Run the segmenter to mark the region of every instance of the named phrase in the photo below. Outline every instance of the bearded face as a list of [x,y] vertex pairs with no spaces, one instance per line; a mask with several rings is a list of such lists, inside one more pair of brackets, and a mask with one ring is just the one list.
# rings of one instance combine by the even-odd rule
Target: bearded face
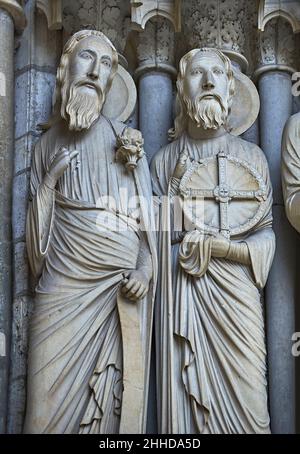
[[101,88],[97,83],[84,79],[78,78],[69,83],[66,81],[62,89],[62,97],[61,114],[69,123],[69,129],[72,130],[79,131],[90,128],[93,123],[99,118],[105,99],[105,94]]
[[201,127],[206,130],[209,129],[218,129],[225,124],[229,113],[229,108],[227,99],[222,99],[221,96],[215,94],[213,95],[200,95],[193,101],[185,95],[184,100],[186,107],[187,113],[191,120],[196,123],[198,127]]
[[69,124],[69,129],[74,131],[88,130],[99,117],[104,103],[106,94],[110,87],[117,68],[117,56],[116,52],[109,43],[97,36],[91,35],[80,40],[69,55],[65,64],[65,73],[61,80],[61,115]]
[[187,66],[182,89],[182,97],[188,117],[199,127],[206,129],[218,129],[225,124],[229,113],[230,91],[230,84],[225,65],[221,58],[213,52],[207,52],[199,51],[192,59]]

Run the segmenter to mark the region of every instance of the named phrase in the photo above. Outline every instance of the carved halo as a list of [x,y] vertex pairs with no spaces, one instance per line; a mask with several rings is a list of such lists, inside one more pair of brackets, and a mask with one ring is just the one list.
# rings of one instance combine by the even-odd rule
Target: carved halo
[[228,119],[229,129],[232,135],[238,136],[242,134],[250,128],[258,117],[260,106],[260,101],[257,89],[252,81],[245,75],[234,68],[235,86],[236,84],[231,112]]
[[118,70],[115,76],[110,90],[106,97],[106,101],[103,107],[102,113],[106,116],[111,119],[120,121],[125,122],[129,119],[133,112],[136,104],[137,98],[137,92],[135,84],[130,74],[119,64],[118,66]]

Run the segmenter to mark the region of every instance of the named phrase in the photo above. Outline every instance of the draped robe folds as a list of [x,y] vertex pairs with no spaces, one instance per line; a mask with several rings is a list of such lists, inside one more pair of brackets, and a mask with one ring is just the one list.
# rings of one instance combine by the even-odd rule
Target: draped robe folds
[[[136,269],[143,235],[149,260],[155,275],[155,259],[152,232],[143,233],[137,195],[145,197],[149,203],[149,219],[145,222],[151,222],[151,184],[148,166],[145,158],[139,161],[135,176],[126,170],[124,165],[115,161],[116,133],[120,134],[126,125],[115,121],[112,126],[103,116],[89,131],[71,133],[64,122],[55,125],[38,141],[33,158],[31,182],[32,201],[29,208],[27,224],[27,242],[29,261],[38,283],[36,290],[35,305],[30,327],[30,344],[28,364],[28,381],[27,408],[24,432],[32,433],[119,433],[123,386],[122,380],[123,368],[122,338],[117,303],[118,290],[126,272]],[[139,304],[140,325],[145,375],[145,388],[148,380],[150,339],[152,321],[154,277],[148,295]],[[79,156],[73,160],[59,180],[55,192],[48,187],[44,179],[55,154],[61,146],[79,151]],[[146,421],[147,392],[144,393],[143,428]],[[143,182],[143,186],[137,190],[136,179]]]
[[[272,193],[267,162],[259,147],[227,133],[221,137],[205,141],[194,141],[184,133],[181,138],[162,149],[154,158],[151,165],[151,171],[155,195],[160,197],[160,222],[159,248],[163,265],[159,270],[158,293],[156,311],[156,334],[158,406],[158,423],[160,433],[270,433],[267,402],[266,357],[263,308],[261,302],[260,291],[265,285],[275,251],[275,238],[272,228]],[[268,191],[266,210],[263,217],[253,229],[242,236],[230,238],[235,242],[245,242],[248,249],[251,265],[247,265],[226,259],[210,257],[209,245],[196,248],[208,263],[198,276],[189,274],[183,269],[179,262],[183,233],[172,229],[172,207],[169,200],[174,193],[171,181],[179,155],[186,148],[191,159],[198,161],[203,158],[217,155],[222,150],[251,164],[262,176]],[[181,261],[186,269],[195,265],[194,256],[190,263]],[[171,224],[171,235],[167,231],[167,225]],[[168,193],[167,203],[162,202]]]
[[282,142],[282,183],[286,213],[290,222],[297,231],[300,232],[300,151],[300,113],[297,113],[290,118],[287,123],[284,130]]

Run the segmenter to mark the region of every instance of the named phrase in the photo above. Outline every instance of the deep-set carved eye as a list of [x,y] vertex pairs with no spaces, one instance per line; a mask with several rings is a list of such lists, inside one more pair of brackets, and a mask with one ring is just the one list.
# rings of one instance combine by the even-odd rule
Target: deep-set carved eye
[[80,57],[87,60],[90,59],[91,61],[92,57],[91,54],[88,52],[84,51],[80,53]]
[[111,67],[111,62],[109,60],[105,59],[103,61],[102,59],[102,64],[103,64],[109,68]]
[[203,71],[199,69],[194,69],[196,70],[192,70],[191,73],[193,75],[198,75],[201,74],[199,75],[203,74]]
[[224,73],[223,70],[219,69],[214,69],[213,73],[219,75],[220,75]]

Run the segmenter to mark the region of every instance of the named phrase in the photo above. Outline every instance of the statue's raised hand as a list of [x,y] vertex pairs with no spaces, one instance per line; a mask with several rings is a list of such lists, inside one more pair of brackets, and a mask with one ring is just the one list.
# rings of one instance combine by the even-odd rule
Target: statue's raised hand
[[174,178],[181,179],[187,170],[189,166],[190,163],[188,151],[185,148],[180,154],[177,162],[173,176]]
[[55,183],[58,181],[58,180],[63,174],[69,165],[72,159],[73,159],[78,156],[79,152],[79,151],[75,150],[71,151],[64,147],[63,147],[59,149],[52,162],[49,169],[48,174]]

